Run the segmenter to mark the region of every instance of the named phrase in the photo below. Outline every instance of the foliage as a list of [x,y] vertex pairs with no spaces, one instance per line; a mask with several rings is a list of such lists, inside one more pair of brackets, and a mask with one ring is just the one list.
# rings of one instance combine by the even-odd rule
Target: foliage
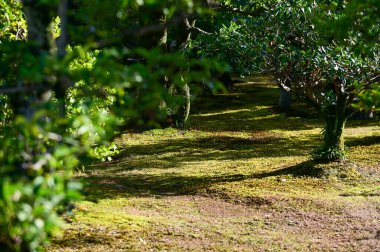
[[[344,152],[344,141],[342,137],[345,122],[353,110],[352,104],[358,100],[358,93],[375,92],[373,85],[379,77],[379,44],[375,42],[378,35],[379,26],[376,18],[377,8],[371,0],[359,6],[357,15],[353,13],[358,2],[354,1],[349,4],[345,1],[314,2],[298,0],[300,1],[261,1],[262,12],[258,15],[238,9],[230,19],[225,19],[224,28],[219,36],[228,41],[227,46],[233,45],[234,55],[245,55],[238,59],[245,61],[245,65],[251,66],[251,72],[260,72],[269,73],[275,76],[279,87],[310,103],[319,111],[326,122],[324,134],[324,145],[321,153],[326,153],[326,160],[336,160],[343,156],[339,154]],[[331,30],[340,30],[339,26],[355,19],[356,25],[345,40],[331,35]],[[323,23],[319,20],[324,20],[326,25],[332,23],[331,29],[323,29]],[[364,46],[363,53],[358,53],[358,44]],[[360,11],[370,13],[370,19],[362,15]],[[366,27],[364,32],[354,32],[361,27]],[[363,41],[371,41],[371,43],[359,43]],[[228,4],[239,4],[232,1]]]
[[[196,72],[188,71],[193,64],[206,69],[218,65],[208,61],[189,60],[178,51],[168,51],[161,48],[159,35],[197,10],[202,11],[191,1],[103,1],[96,3],[92,1],[72,1],[68,6],[67,1],[40,1],[1,1],[0,54],[0,104],[2,112],[1,133],[0,206],[0,250],[39,251],[48,242],[61,223],[58,216],[72,200],[78,200],[80,185],[69,181],[71,171],[77,167],[81,158],[91,156],[108,159],[119,150],[108,141],[127,128],[144,126],[156,127],[167,118],[169,106],[161,106],[166,103],[174,105],[183,103],[181,95],[170,93],[164,80],[170,77],[170,86],[180,89],[188,82],[205,78]],[[160,23],[164,16],[168,24]],[[142,17],[133,13],[143,13]],[[157,34],[157,40],[152,39]]]
[[16,40],[20,40],[26,38],[26,22],[23,17],[23,13],[21,9],[21,5],[19,4],[17,0],[1,0],[0,3],[0,41],[7,39]]
[[[36,251],[41,249],[41,245],[46,243],[51,234],[57,233],[57,228],[62,224],[62,220],[55,214],[51,214],[62,208],[62,203],[79,199],[78,189],[81,189],[80,184],[73,182],[66,182],[63,176],[57,174],[53,175],[48,174],[37,176],[32,180],[25,178],[16,182],[6,178],[1,180],[1,191],[2,200],[0,201],[1,211],[0,223],[3,227],[1,238],[1,249],[7,251],[5,244],[12,250]],[[8,229],[3,229],[5,225]]]
[[373,84],[371,89],[369,90],[364,90],[359,93],[359,103],[355,104],[357,108],[366,110],[379,111],[380,109],[380,83],[375,83],[377,84]]
[[334,148],[327,146],[323,146],[313,150],[312,154],[312,158],[315,160],[320,162],[324,162],[337,161],[345,159],[346,155],[345,150],[342,150],[338,148]]
[[[232,73],[239,75],[248,75],[252,74],[252,61],[251,63],[252,52],[251,47],[244,43],[237,43],[237,41],[245,41],[251,32],[243,27],[245,26],[239,22],[244,22],[247,20],[239,20],[239,21],[230,15],[225,14],[223,15],[219,15],[214,18],[214,27],[210,27],[216,31],[216,35],[200,35],[192,44],[192,52],[196,57],[203,58],[213,58],[223,62],[227,62],[231,67]],[[230,20],[233,19],[230,25],[226,25],[226,20]]]
[[364,53],[371,52],[371,48],[375,46],[375,48],[379,38],[380,28],[378,24],[380,20],[379,0],[353,0],[351,1],[342,1],[341,3],[337,2],[327,6],[325,8],[331,11],[339,11],[337,15],[332,19],[328,20],[319,17],[315,20],[318,24],[318,28],[324,31],[324,33],[338,41],[350,41],[354,40],[355,43],[352,45],[358,53]]
[[[376,61],[379,62],[379,52],[380,24],[380,1],[376,0],[366,0],[362,1],[354,0],[347,3],[347,7],[341,12],[339,18],[335,19],[334,22],[328,24],[318,19],[321,29],[325,30],[329,36],[333,36],[337,38],[338,42],[342,43],[342,41],[350,41],[354,51],[358,54],[363,55],[370,55],[375,58]],[[362,110],[378,110],[380,107],[379,102],[379,84],[378,84],[380,77],[379,66],[376,70],[376,75],[372,77],[374,83],[371,83],[370,88],[364,89],[360,87],[360,80],[357,86],[359,87],[358,102],[355,107]]]

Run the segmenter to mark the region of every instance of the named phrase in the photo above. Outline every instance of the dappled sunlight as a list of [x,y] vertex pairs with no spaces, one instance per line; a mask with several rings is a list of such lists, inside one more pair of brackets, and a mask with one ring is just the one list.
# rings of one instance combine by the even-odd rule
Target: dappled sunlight
[[[351,161],[341,164],[316,164],[310,160],[310,154],[322,141],[322,121],[303,114],[304,105],[297,105],[288,114],[275,110],[273,106],[260,104],[263,96],[276,96],[277,88],[250,84],[246,86],[239,83],[240,94],[197,99],[195,107],[198,112],[191,117],[189,130],[185,131],[170,128],[152,130],[141,133],[126,133],[116,140],[121,152],[111,161],[91,165],[77,177],[86,181],[85,201],[78,203],[74,225],[67,226],[66,240],[61,240],[54,246],[75,248],[71,243],[80,243],[94,251],[101,251],[123,238],[118,248],[159,249],[180,244],[188,249],[211,248],[215,246],[224,247],[228,250],[235,246],[230,243],[216,242],[222,236],[224,240],[233,239],[240,247],[248,250],[258,243],[272,248],[280,245],[269,241],[277,239],[285,240],[288,245],[303,251],[307,246],[305,239],[312,245],[315,234],[323,236],[329,249],[330,236],[339,227],[340,233],[350,238],[353,227],[367,237],[371,237],[367,230],[376,230],[375,222],[362,223],[371,218],[378,221],[377,208],[380,204],[379,189],[373,181],[379,181],[380,176],[377,158],[380,148],[378,137],[379,125],[361,125],[355,122],[349,124],[346,134]],[[250,229],[255,230],[256,237],[245,232]],[[351,247],[342,240],[342,245]],[[301,240],[299,233],[305,235]]]
[[229,114],[233,114],[243,112],[249,112],[252,110],[246,109],[240,109],[238,110],[228,110],[220,112],[210,113],[200,114],[192,116],[195,117],[204,117],[220,115]]
[[368,138],[372,136],[375,137],[377,136],[378,138],[380,135],[380,127],[378,122],[374,122],[372,124],[374,125],[370,126],[366,126],[368,125],[362,126],[351,126],[349,123],[347,126],[344,133],[346,137],[353,137],[357,138],[364,137],[368,137]]

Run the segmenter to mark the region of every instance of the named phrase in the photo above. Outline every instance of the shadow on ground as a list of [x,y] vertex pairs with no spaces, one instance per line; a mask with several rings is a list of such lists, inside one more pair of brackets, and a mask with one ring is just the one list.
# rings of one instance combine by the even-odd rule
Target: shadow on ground
[[317,166],[315,162],[309,160],[295,165],[274,170],[274,171],[262,173],[255,175],[254,178],[263,178],[280,176],[301,177],[319,178],[324,175],[324,171],[323,168]]
[[369,146],[377,144],[380,144],[380,136],[365,136],[367,137],[357,138],[348,138],[346,141],[347,146],[351,147],[360,146]]
[[192,117],[190,121],[190,127],[196,129],[208,132],[233,131],[272,130],[302,130],[312,128],[316,126],[321,127],[321,124],[317,114],[313,108],[309,107],[305,104],[294,104],[291,109],[284,111],[276,109],[276,104],[279,93],[278,89],[267,85],[244,85],[246,86],[235,88],[234,93],[228,94],[217,95],[210,97],[201,97],[196,99],[191,109]]
[[[182,138],[164,140],[151,144],[139,144],[124,148],[118,159],[112,162],[102,163],[88,168],[83,176],[88,186],[86,188],[87,199],[93,201],[122,197],[139,197],[153,195],[175,195],[194,194],[215,184],[221,183],[241,181],[249,179],[264,179],[270,177],[283,176],[320,178],[323,174],[323,170],[309,161],[290,166],[280,167],[265,173],[260,173],[252,168],[252,174],[237,174],[236,170],[225,170],[220,174],[215,174],[215,166],[210,173],[205,167],[201,175],[181,171],[189,163],[216,161],[228,162],[238,160],[243,161],[254,158],[279,158],[307,156],[321,141],[320,136],[309,135],[305,138],[291,138],[283,136],[279,133],[270,132],[270,130],[298,130],[311,129],[321,125],[320,121],[314,119],[299,117],[288,117],[284,114],[279,114],[271,108],[256,108],[256,106],[272,106],[278,90],[272,87],[262,86],[247,87],[247,93],[239,93],[239,87],[236,94],[221,95],[210,98],[200,98],[193,109],[200,113],[194,116],[192,121],[196,127],[202,131],[212,132],[225,131],[239,131],[248,130],[256,133],[250,138],[243,138],[217,135],[204,137]],[[349,139],[348,146],[367,145],[379,143],[379,137],[358,139]],[[292,111],[293,115],[303,115],[297,112],[302,110],[302,106]],[[243,111],[224,113],[226,109]],[[159,169],[159,173],[150,172]]]
[[265,86],[252,86],[237,88],[231,93],[227,94],[223,94],[206,97],[198,97],[192,105],[192,114],[205,113],[215,113],[227,110],[232,110],[245,109],[251,106],[275,106],[277,97],[279,93],[277,89],[267,85]]
[[160,175],[142,174],[132,174],[134,173],[125,174],[115,171],[112,168],[106,172],[97,172],[95,168],[94,172],[85,177],[88,184],[86,191],[86,199],[95,202],[102,199],[109,199],[121,197],[173,196],[184,195],[192,195],[207,191],[208,188],[215,184],[241,181],[249,179],[262,179],[270,177],[276,177],[284,175],[294,177],[301,177],[320,178],[323,174],[322,168],[317,168],[312,161],[308,161],[292,166],[283,168],[281,167],[273,171],[264,173],[254,173],[249,175],[241,174],[198,176],[190,176],[192,175],[182,176],[177,174],[165,173],[160,173]]
[[111,166],[114,172],[119,172],[136,169],[168,169],[175,168],[180,169],[183,164],[191,162],[201,162],[214,160],[223,161],[245,160],[255,158],[271,158],[295,156],[307,156],[319,143],[319,136],[310,137],[307,139],[296,139],[282,138],[275,135],[267,135],[263,133],[261,136],[246,138],[223,136],[218,136],[186,139],[174,139],[162,141],[154,144],[147,144],[135,145],[122,149],[120,154],[114,162],[105,163],[99,165],[107,170]]
[[308,119],[297,117],[287,117],[286,113],[278,114],[270,109],[265,108],[256,110],[256,109],[232,112],[207,115],[194,115],[190,123],[192,129],[200,130],[205,132],[244,131],[258,131],[281,130],[291,130],[295,131],[312,129],[316,127],[322,127],[323,125],[319,119]]

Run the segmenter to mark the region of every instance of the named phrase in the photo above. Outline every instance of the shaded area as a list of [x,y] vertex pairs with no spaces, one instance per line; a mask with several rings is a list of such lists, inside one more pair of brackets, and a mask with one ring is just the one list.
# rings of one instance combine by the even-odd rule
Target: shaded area
[[314,121],[320,121],[321,116],[319,112],[314,108],[310,106],[309,107],[306,103],[300,102],[293,102],[291,106],[292,107],[290,107],[286,109],[281,109],[275,106],[272,110],[278,114],[284,113],[287,117],[300,117],[306,119],[314,119]]
[[194,161],[215,160],[227,160],[244,159],[260,157],[284,157],[292,155],[308,155],[313,148],[317,146],[316,140],[318,140],[319,136],[310,137],[309,139],[295,139],[283,138],[279,136],[263,134],[262,136],[245,138],[223,136],[205,137],[186,139],[171,139],[152,144],[147,144],[135,145],[123,148],[118,160],[114,162],[123,163],[123,158],[133,157],[139,155],[144,155],[148,156],[152,155],[163,156],[159,159],[175,163]]
[[380,136],[365,136],[367,137],[357,138],[347,138],[346,142],[347,146],[351,147],[358,146],[369,146],[377,144],[380,144]]
[[216,95],[208,97],[197,97],[195,101],[192,105],[191,112],[194,115],[201,113],[214,113],[223,111],[228,110],[232,110],[245,109],[251,107],[258,106],[275,106],[277,101],[275,97],[279,96],[278,95],[278,89],[272,86],[268,85],[249,85],[235,88],[233,93]]
[[[204,175],[189,175],[181,172],[185,164],[191,162],[206,162],[212,160],[220,161],[249,159],[255,157],[282,157],[300,155],[306,155],[313,147],[313,141],[306,142],[295,139],[291,140],[267,136],[259,139],[247,139],[232,137],[219,137],[195,139],[190,141],[186,139],[177,139],[149,145],[138,145],[124,149],[124,155],[128,157],[121,157],[117,160],[95,166],[86,171],[85,179],[88,183],[86,191],[87,199],[93,201],[123,197],[140,197],[166,195],[190,195],[199,193],[216,184],[241,181],[249,179],[264,179],[270,177],[302,177],[317,178],[326,177],[333,175],[346,179],[347,175],[340,165],[336,164],[337,168],[328,169],[311,161],[306,161],[295,165],[280,167],[268,172],[258,173],[252,168],[252,174],[238,174],[232,167],[230,172],[224,168],[221,175],[217,175],[213,170],[209,175],[206,167],[203,171]],[[153,169],[163,169],[159,174],[148,173]],[[348,163],[344,165],[349,169],[352,164]],[[284,145],[279,144],[284,140]]]
[[[200,178],[194,177],[178,176],[185,165],[191,163],[194,165],[211,161],[239,161],[255,158],[273,158],[293,156],[307,156],[315,146],[315,139],[311,138],[307,140],[281,138],[265,134],[260,137],[244,138],[220,136],[216,137],[208,137],[192,139],[176,139],[164,141],[155,144],[145,145],[136,145],[129,147],[123,149],[119,158],[111,162],[107,162],[88,168],[87,172],[89,180],[96,179],[95,184],[99,184],[102,179],[110,181],[105,183],[113,183],[111,177],[117,180],[114,184],[118,184],[122,186],[137,185],[142,185],[148,192],[150,187],[157,191],[162,186],[175,184],[173,188],[165,189],[163,191],[171,191],[172,193],[184,186],[192,184],[196,187],[204,187],[203,184],[217,183],[230,180],[232,176],[217,176],[213,175]],[[143,173],[145,171],[149,171],[152,169],[161,169],[163,175],[159,177],[152,177]],[[233,167],[231,170],[226,172],[234,173]],[[141,174],[132,174],[139,171]],[[148,185],[144,180],[149,180]],[[207,168],[203,171],[207,174]]]
[[321,167],[316,166],[316,163],[312,161],[306,161],[289,167],[285,167],[269,172],[261,173],[254,176],[256,178],[263,178],[277,176],[285,176],[283,175],[294,177],[304,177],[317,178],[321,178],[325,173],[323,168]]
[[236,174],[234,175],[208,176],[195,176],[163,175],[140,175],[129,174],[126,176],[117,176],[119,175],[105,177],[103,174],[99,176],[93,175],[86,177],[86,181],[89,183],[87,188],[85,191],[87,200],[90,200],[95,202],[102,199],[109,199],[121,197],[135,197],[158,196],[192,195],[198,193],[200,189],[205,189],[216,183],[231,182],[244,180],[249,178],[250,176]]
[[193,116],[190,122],[191,128],[207,132],[239,131],[258,131],[281,130],[303,130],[312,129],[316,127],[322,127],[323,125],[319,119],[311,119],[305,120],[304,118],[296,117],[287,117],[285,113],[278,114],[270,109],[264,109],[255,109],[225,113],[206,115],[199,116],[197,115]]
[[103,172],[99,172],[95,169],[93,173],[86,176],[86,181],[89,183],[87,189],[87,200],[96,201],[102,199],[107,199],[121,197],[137,197],[156,196],[163,195],[168,196],[173,195],[193,195],[205,190],[215,184],[241,181],[249,179],[263,179],[269,177],[276,177],[285,175],[293,177],[302,177],[319,178],[325,174],[322,168],[316,167],[314,162],[307,161],[296,165],[288,167],[281,167],[271,172],[246,174],[233,174],[194,176],[184,176],[177,173],[161,173],[160,175],[141,173],[143,174],[136,174],[132,173],[122,174],[118,168],[109,168],[107,176]]
[[274,84],[250,84],[239,85],[234,89],[234,93],[217,95],[210,97],[200,97],[196,99],[192,106],[191,113],[190,128],[210,132],[230,131],[277,130],[301,130],[314,128],[323,126],[322,122],[314,109],[306,104],[302,103],[294,103],[290,109],[285,111],[279,110],[276,106],[279,94],[279,89]]
[[380,118],[372,118],[374,119],[370,119],[352,120],[348,120],[346,126],[346,128],[357,128],[373,126],[379,126],[380,124]]

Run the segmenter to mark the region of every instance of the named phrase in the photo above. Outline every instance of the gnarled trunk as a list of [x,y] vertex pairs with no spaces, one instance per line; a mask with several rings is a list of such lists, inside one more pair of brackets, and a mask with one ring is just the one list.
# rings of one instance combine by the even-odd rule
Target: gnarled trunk
[[323,147],[325,152],[324,157],[325,161],[330,161],[339,160],[344,158],[344,148],[345,148],[343,135],[346,119],[340,116],[336,115],[328,115],[325,119],[326,125],[324,133],[324,145]]
[[345,124],[347,120],[346,105],[344,102],[338,102],[337,104],[331,105],[324,109],[323,113],[323,117],[325,121],[324,138],[324,142],[322,147],[315,152],[314,158],[319,161],[325,161],[327,162],[344,160],[345,156],[345,151],[344,136],[343,136]]

